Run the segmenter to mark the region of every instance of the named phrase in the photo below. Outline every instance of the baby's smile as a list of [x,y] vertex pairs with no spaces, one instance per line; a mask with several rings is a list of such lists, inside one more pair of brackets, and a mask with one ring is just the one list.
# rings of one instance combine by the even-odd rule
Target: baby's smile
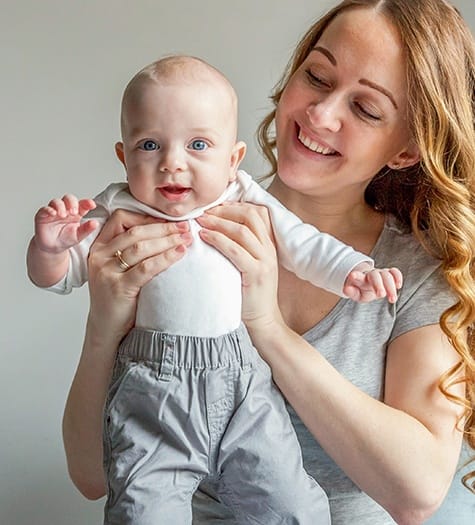
[[191,188],[178,185],[171,185],[173,184],[164,186],[158,188],[162,196],[168,200],[175,202],[177,202],[185,199],[191,191]]

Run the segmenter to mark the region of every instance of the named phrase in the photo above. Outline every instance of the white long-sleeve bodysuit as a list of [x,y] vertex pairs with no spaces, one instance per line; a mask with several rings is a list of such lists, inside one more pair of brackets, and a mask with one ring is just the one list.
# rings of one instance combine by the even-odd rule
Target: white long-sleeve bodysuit
[[[86,217],[97,219],[103,225],[114,210],[119,208],[173,221],[188,220],[193,240],[184,257],[143,287],[138,301],[136,326],[179,335],[188,335],[204,337],[215,337],[235,330],[241,323],[241,276],[233,264],[215,249],[201,240],[198,234],[200,227],[196,220],[205,210],[226,201],[244,201],[266,206],[269,210],[279,259],[283,267],[315,285],[342,296],[345,279],[354,267],[363,261],[373,263],[372,259],[302,221],[282,205],[243,171],[239,171],[236,180],[232,182],[218,200],[181,217],[168,216],[138,201],[130,194],[126,183],[113,183],[94,199],[98,207]],[[68,273],[62,281],[49,289],[59,293],[69,293],[73,287],[79,287],[87,281],[87,258],[90,246],[99,232],[100,228],[70,250],[71,260]]]

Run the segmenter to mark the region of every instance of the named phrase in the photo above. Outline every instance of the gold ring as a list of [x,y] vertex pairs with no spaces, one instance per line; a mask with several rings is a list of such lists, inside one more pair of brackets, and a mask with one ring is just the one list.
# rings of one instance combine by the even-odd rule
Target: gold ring
[[126,271],[132,267],[123,259],[121,250],[117,250],[114,254],[114,256],[118,259],[119,267],[124,271]]

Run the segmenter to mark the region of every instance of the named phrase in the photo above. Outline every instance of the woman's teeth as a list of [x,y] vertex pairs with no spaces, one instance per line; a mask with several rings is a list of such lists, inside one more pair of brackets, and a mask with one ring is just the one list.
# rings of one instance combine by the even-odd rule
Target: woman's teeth
[[335,154],[335,150],[321,145],[311,139],[307,136],[300,130],[298,136],[299,141],[305,146],[312,151],[320,154],[327,155]]

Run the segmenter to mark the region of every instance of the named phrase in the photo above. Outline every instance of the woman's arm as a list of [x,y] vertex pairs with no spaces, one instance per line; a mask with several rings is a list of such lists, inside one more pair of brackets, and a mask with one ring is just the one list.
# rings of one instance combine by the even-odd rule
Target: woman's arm
[[399,524],[418,524],[427,519],[440,505],[450,484],[457,463],[462,434],[455,429],[458,409],[439,392],[437,385],[440,375],[457,361],[455,354],[438,327],[434,325],[418,329],[399,337],[390,347],[386,371],[386,395],[383,403],[365,394],[344,378],[310,345],[282,322],[263,329],[255,325],[250,331],[252,339],[263,357],[272,367],[274,380],[307,427],[326,451],[357,485],[385,508]]
[[[449,487],[457,462],[462,436],[455,426],[460,409],[445,398],[438,388],[439,376],[457,362],[457,355],[437,325],[419,328],[397,338],[388,349],[384,403],[367,395],[350,383],[309,344],[284,323],[277,304],[277,264],[274,248],[270,246],[265,210],[233,205],[226,205],[214,210],[201,223],[206,229],[202,237],[230,258],[243,274],[243,316],[255,346],[272,368],[274,380],[309,429],[325,450],[358,486],[387,509],[399,524],[419,524],[437,509]],[[461,395],[463,386],[458,384],[452,391]]]
[[[166,223],[128,212],[120,211],[114,213],[99,235],[92,247],[89,258],[89,285],[91,302],[83,348],[66,404],[63,420],[63,438],[69,472],[72,480],[85,498],[96,499],[105,495],[105,482],[102,463],[102,414],[117,348],[122,338],[134,326],[137,297],[142,286],[155,276],[182,257],[191,241],[187,223]],[[121,270],[114,253],[121,249],[123,257],[131,267],[127,272]]]

